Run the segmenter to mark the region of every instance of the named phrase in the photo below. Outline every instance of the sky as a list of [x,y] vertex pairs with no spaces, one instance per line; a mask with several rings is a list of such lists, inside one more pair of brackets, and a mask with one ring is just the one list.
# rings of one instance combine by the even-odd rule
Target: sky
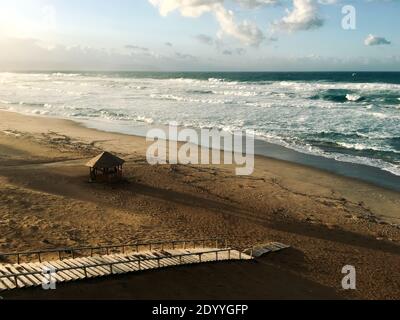
[[372,71],[400,71],[400,0],[0,0],[0,71],[41,70],[121,70],[144,71]]

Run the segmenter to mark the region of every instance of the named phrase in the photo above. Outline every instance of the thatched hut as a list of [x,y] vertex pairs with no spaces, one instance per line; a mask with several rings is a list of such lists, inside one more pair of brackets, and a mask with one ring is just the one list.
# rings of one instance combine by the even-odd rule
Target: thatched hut
[[103,153],[92,159],[85,165],[90,168],[90,181],[113,181],[122,179],[122,173],[123,165],[125,162],[124,160],[108,152],[103,152]]

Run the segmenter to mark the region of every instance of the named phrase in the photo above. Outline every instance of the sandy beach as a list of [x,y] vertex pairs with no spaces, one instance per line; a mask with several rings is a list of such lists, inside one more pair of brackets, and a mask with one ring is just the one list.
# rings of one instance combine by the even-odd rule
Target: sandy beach
[[[293,246],[288,251],[266,257],[252,265],[230,263],[189,267],[99,281],[65,286],[64,297],[72,297],[77,289],[84,298],[181,298],[240,298],[244,299],[283,298],[400,299],[400,193],[298,164],[257,156],[254,175],[241,177],[235,175],[233,166],[175,165],[151,166],[146,162],[145,154],[147,145],[144,138],[89,129],[71,121],[40,117],[31,117],[0,110],[0,252],[10,252],[58,247],[124,243],[135,241],[218,237],[227,238],[232,246],[242,248],[270,241],[278,241]],[[88,160],[104,150],[115,153],[127,161],[124,170],[126,183],[114,185],[88,183],[88,169],[84,165]],[[342,269],[346,265],[354,265],[357,270],[357,290],[349,292],[341,289]],[[155,290],[152,295],[145,289],[146,281],[159,281],[165,286],[175,285],[172,291]],[[108,282],[114,290],[100,294],[96,288]],[[45,292],[25,291],[24,297],[44,297]],[[196,287],[187,285],[196,280]]]

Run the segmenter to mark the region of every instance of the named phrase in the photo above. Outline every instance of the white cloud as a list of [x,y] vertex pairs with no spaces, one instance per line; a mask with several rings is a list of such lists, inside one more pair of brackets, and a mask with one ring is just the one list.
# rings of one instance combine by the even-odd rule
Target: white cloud
[[[221,37],[227,35],[235,38],[247,45],[251,45],[258,46],[263,41],[264,37],[263,33],[254,22],[246,20],[239,23],[235,22],[235,17],[233,11],[226,9],[224,5],[224,0],[149,0],[152,5],[158,8],[159,11],[162,16],[166,16],[173,11],[179,11],[183,17],[198,17],[206,13],[213,13],[215,16],[220,26],[219,36]],[[268,4],[273,4],[277,1],[265,0],[236,0],[240,4],[252,7]]]
[[0,47],[8,50],[0,50],[0,71],[53,70],[159,70],[163,70],[167,67],[172,70],[187,70],[192,68],[193,61],[197,58],[189,54],[176,52],[165,55],[154,52],[150,49],[133,45],[129,45],[119,52],[113,49],[107,50],[81,46],[71,46],[69,47],[61,45],[47,44],[35,39],[7,38],[0,38]]
[[[293,6],[292,10],[286,9],[287,15],[279,21],[275,23],[275,26],[288,31],[308,30],[320,27],[323,25],[324,21],[319,16],[318,9],[318,5],[317,1],[313,0],[293,0]],[[324,1],[324,5],[328,3],[327,1]],[[328,0],[330,5],[333,2]],[[324,0],[320,0],[320,2]]]
[[287,55],[274,56],[270,54],[257,55],[256,57],[244,59],[241,55],[245,53],[244,48],[227,48],[225,54],[222,50],[219,58],[205,57],[196,57],[187,52],[179,52],[168,50],[168,54],[161,54],[154,56],[145,53],[139,54],[131,53],[127,55],[127,49],[121,48],[121,52],[116,51],[79,46],[68,47],[60,45],[50,45],[31,39],[9,39],[5,40],[0,38],[0,47],[8,50],[0,50],[0,71],[55,70],[65,71],[70,70],[93,70],[97,71],[108,70],[175,71],[258,71],[262,70],[279,71],[289,70],[294,71],[321,70],[386,70],[391,71],[399,69],[400,55],[390,55],[377,58],[359,57],[350,57],[346,59],[335,57],[327,57],[316,55],[307,55],[303,57]]
[[200,43],[208,45],[214,45],[214,41],[215,42],[213,38],[207,35],[203,34],[199,34],[195,36],[195,39],[199,41]]
[[367,46],[385,45],[389,45],[392,43],[386,39],[387,38],[375,36],[371,34],[369,34],[363,43]]
[[[218,34],[220,38],[225,35],[230,36],[240,41],[244,44],[249,45],[258,46],[265,38],[264,34],[258,26],[253,21],[245,20],[239,23],[235,20],[235,16],[233,11],[227,9],[225,5],[226,0],[149,0],[150,3],[157,8],[162,16],[167,16],[170,12],[179,11],[182,16],[195,18],[207,13],[213,13],[215,16],[220,26],[220,31]],[[235,3],[247,8],[256,8],[264,6],[281,5],[292,4],[292,9],[286,9],[286,15],[281,19],[273,24],[275,31],[280,30],[285,30],[290,32],[300,30],[307,30],[321,27],[324,23],[323,19],[319,16],[318,9],[319,5],[333,5],[341,0],[231,0]]]

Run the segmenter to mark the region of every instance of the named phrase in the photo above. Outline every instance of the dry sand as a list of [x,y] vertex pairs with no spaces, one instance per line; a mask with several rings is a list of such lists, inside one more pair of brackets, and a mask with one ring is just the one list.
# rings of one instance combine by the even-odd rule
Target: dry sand
[[[207,166],[177,165],[149,166],[145,160],[146,140],[140,137],[103,132],[85,128],[71,121],[27,116],[0,111],[0,252],[7,252],[58,247],[122,243],[141,240],[159,240],[213,237],[228,237],[232,245],[240,248],[269,241],[278,241],[291,245],[292,249],[264,258],[256,264],[231,263],[180,268],[64,286],[57,297],[92,298],[253,298],[335,298],[400,299],[400,194],[364,183],[307,167],[257,156],[254,175],[246,177],[237,177],[232,166]],[[116,185],[88,184],[88,171],[84,163],[102,150],[114,152],[128,160],[125,169],[126,183]],[[350,292],[341,290],[342,267],[349,264],[357,267],[357,290]],[[45,297],[45,293],[33,290],[8,293],[8,297]],[[173,290],[150,290],[146,283],[160,282]],[[106,285],[113,289],[98,291]]]

